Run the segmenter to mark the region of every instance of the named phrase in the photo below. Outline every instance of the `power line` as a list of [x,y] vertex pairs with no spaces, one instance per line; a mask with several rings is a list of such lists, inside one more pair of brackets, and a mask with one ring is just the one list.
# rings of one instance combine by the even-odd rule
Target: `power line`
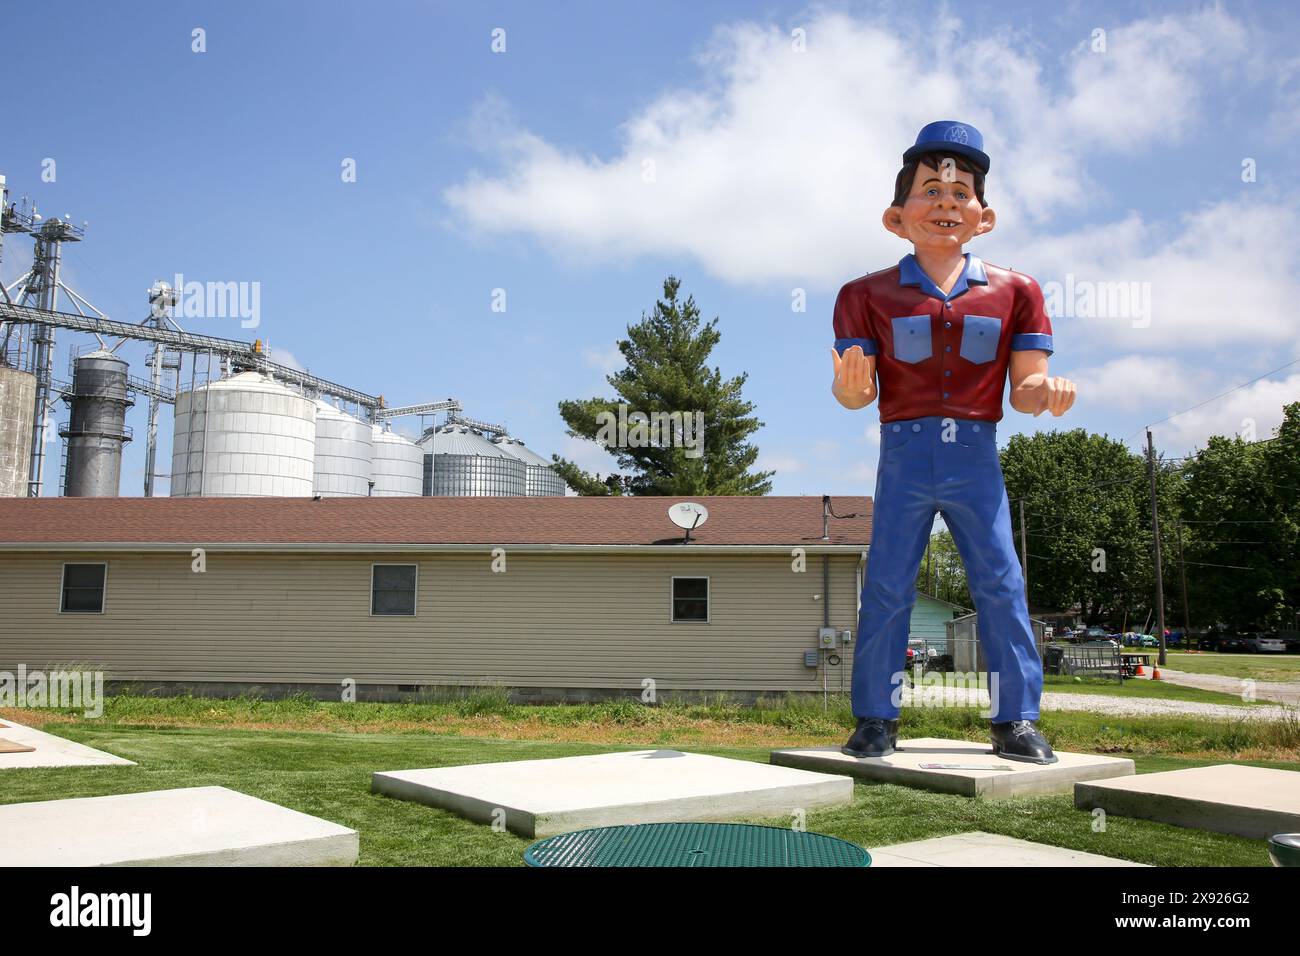
[[1253,384],[1292,366],[1300,363],[1300,357],[1248,381],[1235,386],[1217,395],[1184,409],[1156,422],[1150,423],[1144,426],[1125,439],[1126,441],[1136,435],[1141,433],[1147,429],[1171,420],[1188,412],[1207,405],[1249,385]]
[[[1146,480],[1147,476],[1143,474],[1125,478],[1104,480],[1087,485],[1068,486],[1056,494],[1076,493],[1119,484],[1130,483],[1140,480]],[[1300,441],[1300,437],[1293,439],[1282,439],[1279,435],[1272,438],[1245,443],[1249,446],[1260,445],[1278,441],[1287,444]],[[1071,519],[1067,518],[1059,522],[1028,531],[1027,534],[1037,534],[1067,524]],[[1180,460],[1192,460],[1205,452],[1203,450],[1195,455],[1178,458],[1159,458],[1159,464]],[[1300,486],[1269,485],[1270,488],[1300,491]],[[1037,517],[1047,517],[1048,515],[1041,512],[1027,511],[1029,515]],[[1181,475],[1181,468],[1177,471]],[[1187,523],[1201,523],[1188,521]]]
[[[1276,443],[1280,446],[1285,446],[1293,444],[1300,444],[1300,435],[1293,438],[1285,438],[1281,436],[1275,436],[1270,438],[1241,443],[1247,448],[1267,444]],[[1162,457],[1160,462],[1188,461],[1198,459],[1209,451],[1208,446],[1190,455]],[[1211,436],[1215,437],[1227,437],[1225,436]]]
[[1288,523],[1279,519],[1181,519],[1183,524],[1189,524],[1198,523],[1205,524],[1228,523],[1263,523],[1265,524]]
[[[1190,543],[1197,546],[1208,545],[1246,545],[1295,544],[1296,542],[1280,540],[1282,539],[1249,541],[1192,539]],[[1099,544],[1140,545],[1149,542],[1149,537],[1130,539],[1114,539],[1094,538],[1080,534],[1074,537],[1083,542],[1083,547],[1091,544]],[[1061,540],[1069,536],[1064,534],[1053,535],[1045,532],[1032,532],[1027,532],[1027,536],[1050,538],[1057,540]]]

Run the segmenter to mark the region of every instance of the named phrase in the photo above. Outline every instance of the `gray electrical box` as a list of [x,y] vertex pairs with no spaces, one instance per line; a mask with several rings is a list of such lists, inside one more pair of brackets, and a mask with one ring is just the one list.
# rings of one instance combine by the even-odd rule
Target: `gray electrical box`
[[855,639],[855,632],[849,629],[846,629],[842,632],[841,637],[842,643],[846,646],[853,643]]
[[819,629],[818,643],[820,649],[834,649],[838,647],[836,630],[832,627],[823,627]]

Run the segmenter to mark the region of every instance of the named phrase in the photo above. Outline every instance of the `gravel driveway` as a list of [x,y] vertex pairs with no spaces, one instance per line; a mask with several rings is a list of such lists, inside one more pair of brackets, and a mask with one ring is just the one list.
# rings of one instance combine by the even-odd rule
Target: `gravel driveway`
[[1295,720],[1300,714],[1295,708],[1282,705],[1246,705],[1238,706],[1201,702],[1148,698],[1124,698],[1100,695],[1053,692],[1042,693],[1041,704],[1042,710],[1069,711],[1085,711],[1094,713],[1135,716],[1197,716],[1234,719],[1277,720],[1288,716]]
[[[1275,720],[1286,718],[1300,720],[1300,709],[1283,704],[1234,705],[1160,698],[1133,697],[1129,698],[1097,694],[1051,691],[1044,691],[1041,696],[1041,709],[1045,711],[1079,711],[1100,714],[1138,716],[1192,716],[1228,719]],[[912,690],[903,691],[902,702],[903,707],[937,705],[939,696],[950,706],[988,706],[988,690],[980,691],[938,687],[916,691],[915,696],[924,698],[924,702],[914,702]]]
[[[1221,675],[1192,673],[1162,668],[1161,673],[1163,678],[1174,684],[1227,693],[1239,696],[1243,690],[1243,679]],[[1267,682],[1255,681],[1254,686],[1254,696],[1259,700],[1269,700],[1300,708],[1300,682]]]

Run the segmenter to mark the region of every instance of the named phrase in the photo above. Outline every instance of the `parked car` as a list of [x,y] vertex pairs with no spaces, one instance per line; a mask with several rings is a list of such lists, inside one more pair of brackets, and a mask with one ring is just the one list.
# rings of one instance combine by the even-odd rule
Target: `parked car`
[[1219,644],[1221,636],[1217,630],[1213,629],[1208,629],[1200,633],[1196,638],[1197,648],[1202,651],[1216,651],[1220,650]]
[[1228,634],[1223,634],[1218,637],[1216,649],[1221,652],[1238,652],[1248,650],[1246,634],[1230,633]]
[[1084,641],[1080,646],[1087,647],[1105,647],[1116,648],[1120,647],[1119,641],[1109,638],[1102,638],[1100,639]]
[[1254,653],[1285,653],[1286,649],[1285,642],[1276,635],[1262,632],[1254,632],[1246,636],[1247,649]]
[[1083,635],[1086,640],[1091,640],[1107,638],[1109,637],[1105,628],[1099,625],[1091,625],[1086,628]]

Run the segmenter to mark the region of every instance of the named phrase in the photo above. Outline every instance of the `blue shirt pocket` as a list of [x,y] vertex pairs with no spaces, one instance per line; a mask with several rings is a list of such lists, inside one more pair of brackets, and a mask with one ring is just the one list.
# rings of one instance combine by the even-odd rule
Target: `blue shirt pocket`
[[905,363],[916,363],[927,359],[932,355],[931,332],[931,317],[928,314],[891,318],[894,358]]
[[1001,318],[977,315],[968,315],[964,318],[960,352],[961,358],[975,364],[983,364],[991,361],[996,357],[1001,336],[1002,322]]

